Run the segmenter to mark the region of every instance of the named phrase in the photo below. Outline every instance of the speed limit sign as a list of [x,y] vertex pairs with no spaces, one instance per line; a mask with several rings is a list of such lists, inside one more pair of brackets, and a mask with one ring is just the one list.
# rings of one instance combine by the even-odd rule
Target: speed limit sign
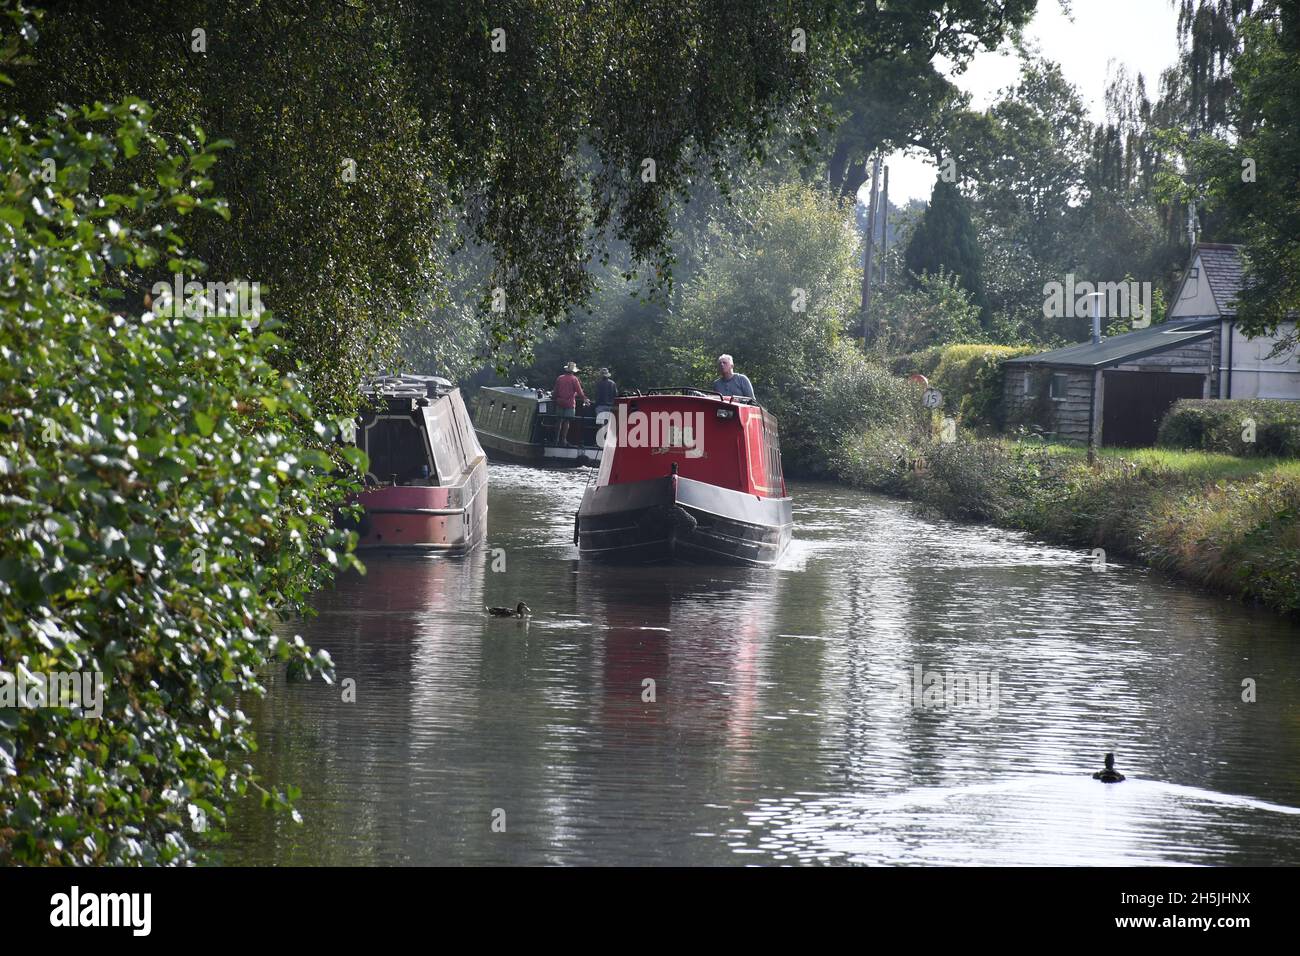
[[929,409],[935,409],[941,407],[943,403],[943,397],[941,391],[935,388],[931,387],[926,389],[923,394],[923,406]]

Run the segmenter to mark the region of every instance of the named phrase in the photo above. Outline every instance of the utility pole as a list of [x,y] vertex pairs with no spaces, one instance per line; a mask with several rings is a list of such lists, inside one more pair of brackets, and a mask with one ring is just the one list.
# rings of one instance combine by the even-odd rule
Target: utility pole
[[871,288],[873,252],[881,159],[878,153],[873,162],[863,273],[862,288],[862,335],[865,346],[869,333],[869,317],[871,301]]
[[887,278],[888,227],[889,207],[888,191],[889,179],[889,172],[887,164],[883,171],[883,186],[880,210],[882,223],[881,228],[880,283],[883,288]]

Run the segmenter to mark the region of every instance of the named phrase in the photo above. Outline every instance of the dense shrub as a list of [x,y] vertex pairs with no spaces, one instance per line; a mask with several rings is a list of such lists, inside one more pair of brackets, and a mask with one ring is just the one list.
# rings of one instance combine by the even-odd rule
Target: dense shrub
[[1004,423],[1003,402],[1003,378],[1002,363],[1010,358],[1035,352],[1035,348],[991,345],[952,345],[944,348],[932,379],[932,384],[943,392],[947,411],[958,414],[965,426],[998,430]]
[[1007,346],[983,344],[953,344],[929,349],[897,357],[891,361],[891,369],[898,375],[922,374],[943,393],[946,412],[960,417],[965,427],[998,430],[1004,426],[1002,363],[1008,359],[1037,351],[1033,346]]
[[[303,673],[328,673],[328,659],[272,632],[278,615],[294,609],[339,566],[354,566],[351,537],[334,529],[331,512],[355,485],[334,475],[341,466],[325,450],[338,425],[319,422],[295,378],[277,373],[269,360],[282,348],[265,317],[212,314],[212,309],[136,311],[149,277],[200,270],[185,254],[172,218],[198,211],[222,211],[204,174],[217,157],[203,142],[169,144],[150,130],[148,108],[132,103],[72,111],[36,131],[14,119],[0,135],[0,373],[0,669],[8,674],[102,673],[102,713],[31,695],[0,712],[0,864],[178,863],[194,858],[193,833],[222,827],[228,801],[258,786],[245,756],[254,744],[236,695],[262,693],[258,671],[269,661],[283,661]],[[139,155],[153,166],[150,185],[102,196],[90,186],[125,156]],[[264,803],[286,807],[288,796],[263,792]],[[129,291],[129,301],[110,308],[116,289]]]
[[1257,455],[1266,456],[1300,457],[1300,403],[1278,400],[1250,399],[1217,400],[1183,399],[1175,403],[1163,420],[1158,433],[1157,442],[1160,447],[1201,450],[1241,456]]
[[905,434],[922,427],[928,416],[920,401],[920,389],[869,359],[847,342],[838,342],[828,357],[829,361],[809,382],[774,395],[768,406],[780,420],[783,461],[789,474],[808,477],[822,477],[832,474],[844,453],[845,444],[866,429],[883,425]]
[[889,367],[896,375],[905,376],[916,374],[924,375],[928,378],[933,375],[942,357],[944,346],[935,346],[919,351],[901,354],[891,358]]

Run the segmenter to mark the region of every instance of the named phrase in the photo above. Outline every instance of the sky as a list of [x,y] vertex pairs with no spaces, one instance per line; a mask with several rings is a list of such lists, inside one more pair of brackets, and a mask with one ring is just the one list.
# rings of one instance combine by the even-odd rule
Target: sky
[[[1078,88],[1095,121],[1104,118],[1104,93],[1111,62],[1125,64],[1132,75],[1144,74],[1149,95],[1156,95],[1160,73],[1174,62],[1177,56],[1176,11],[1170,0],[1071,0],[1071,14],[1065,14],[1058,0],[1039,0],[1038,10],[1025,32],[1026,39],[1037,45],[1042,55],[1061,64],[1065,77]],[[952,77],[957,86],[971,94],[973,108],[987,108],[997,97],[998,91],[1015,83],[1018,72],[1018,57],[1007,43],[998,52],[978,52],[965,72]],[[889,157],[891,205],[902,205],[912,198],[928,199],[936,176],[935,166],[929,159],[898,152]],[[864,200],[870,195],[865,183],[859,197]]]

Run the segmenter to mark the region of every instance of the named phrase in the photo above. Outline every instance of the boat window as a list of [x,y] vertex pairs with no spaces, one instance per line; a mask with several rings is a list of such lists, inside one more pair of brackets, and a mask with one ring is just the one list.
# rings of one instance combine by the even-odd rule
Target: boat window
[[428,480],[430,465],[421,430],[412,419],[406,416],[386,416],[377,419],[363,429],[364,449],[369,459],[369,472],[378,482],[385,483],[395,481],[399,484],[408,484]]

